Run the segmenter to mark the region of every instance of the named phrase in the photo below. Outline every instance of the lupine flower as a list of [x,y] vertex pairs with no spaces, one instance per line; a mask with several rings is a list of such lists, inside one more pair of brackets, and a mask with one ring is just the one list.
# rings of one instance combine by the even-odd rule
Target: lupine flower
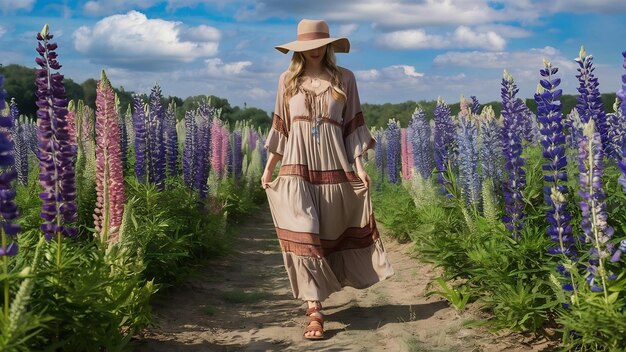
[[77,143],[76,129],[75,116],[76,116],[75,105],[74,101],[70,101],[68,105],[68,112],[66,117],[67,123],[67,128],[70,139],[70,143],[75,144]]
[[39,149],[40,183],[43,190],[39,196],[43,202],[41,215],[43,222],[41,229],[48,241],[57,235],[74,236],[77,232],[73,224],[77,219],[75,173],[74,165],[76,154],[76,148],[70,142],[66,118],[68,101],[65,94],[65,88],[63,82],[63,75],[51,70],[59,70],[61,66],[57,60],[56,43],[49,42],[53,37],[49,32],[46,24],[41,32],[37,34],[38,44],[37,51],[40,56],[35,60],[40,68],[36,72],[36,87]]
[[456,151],[456,126],[452,120],[449,106],[439,97],[434,112],[434,120],[435,124],[434,131],[434,146],[435,164],[438,174],[438,182],[445,188],[446,181],[444,175],[447,172],[448,164],[454,165],[456,161],[455,155]]
[[412,154],[411,157],[413,162],[412,165],[419,173],[423,179],[429,179],[435,166],[433,156],[433,143],[431,139],[431,127],[427,119],[424,111],[421,107],[417,107],[414,112],[411,120],[407,129],[407,139],[411,147]]
[[520,100],[522,104],[523,108],[521,115],[521,123],[517,125],[520,129],[519,133],[520,132],[526,141],[534,144],[535,142],[540,140],[540,133],[537,121],[536,115],[528,108],[524,102]]
[[15,238],[20,230],[20,225],[12,222],[19,216],[17,205],[14,200],[16,193],[11,184],[17,175],[14,169],[13,144],[10,132],[14,125],[13,115],[11,112],[8,117],[2,116],[2,111],[5,107],[6,94],[3,88],[3,76],[0,74],[0,175],[0,227],[3,239],[0,249],[0,257],[17,255],[18,249],[18,245]]
[[607,149],[606,153],[609,158],[619,158],[622,154],[622,148],[626,139],[626,116],[624,116],[620,107],[620,101],[617,97],[613,106],[614,112],[612,113],[606,114],[606,122],[609,127],[607,131]]
[[195,113],[191,111],[186,111],[184,118],[185,128],[185,138],[183,146],[182,169],[183,167],[183,180],[188,187],[193,187],[195,176],[196,166],[195,168],[194,151],[195,142],[194,141],[197,134],[196,129],[197,129]]
[[401,132],[401,149],[402,169],[401,167],[402,173],[402,178],[406,180],[411,179],[411,172],[412,164],[410,161],[410,155],[413,153],[410,149],[411,145],[407,141],[407,129],[402,127]]
[[233,134],[233,151],[232,155],[233,165],[233,175],[236,181],[237,181],[241,178],[242,172],[243,153],[242,152],[242,135],[240,131],[235,131]]
[[503,77],[501,93],[502,101],[502,111],[503,119],[502,138],[503,152],[507,177],[504,183],[504,190],[505,213],[503,220],[507,229],[512,232],[512,237],[517,240],[521,235],[521,231],[524,225],[524,205],[522,193],[526,184],[525,173],[523,169],[525,161],[521,156],[522,152],[522,142],[520,132],[520,125],[523,120],[524,105],[522,101],[516,98],[518,89],[512,76],[505,69]]
[[472,102],[470,110],[471,110],[472,114],[476,115],[480,114],[481,106],[476,96],[472,96],[470,97],[472,101]]
[[148,131],[149,136],[148,141],[148,148],[151,159],[149,162],[150,170],[149,179],[151,183],[155,184],[157,188],[162,190],[165,186],[166,170],[165,144],[164,141],[164,110],[161,103],[162,96],[160,86],[156,83],[152,90],[149,98]]
[[128,165],[128,151],[129,143],[128,132],[126,123],[126,119],[128,116],[129,112],[128,110],[126,114],[122,113],[121,108],[119,105],[119,99],[117,95],[115,95],[115,99],[116,111],[119,119],[118,121],[120,141],[120,147],[122,164],[123,170],[126,170]]
[[133,126],[135,137],[134,147],[135,151],[135,163],[134,167],[135,177],[141,182],[147,182],[147,174],[148,168],[147,161],[148,136],[146,128],[147,119],[145,115],[144,105],[139,95],[134,95],[134,99],[133,104],[134,108],[133,117]]
[[476,206],[480,203],[482,186],[478,170],[479,160],[478,145],[478,133],[476,125],[470,120],[469,113],[468,116],[459,116],[458,145],[459,184],[467,206]]
[[400,144],[400,124],[394,119],[390,119],[387,128],[385,129],[386,151],[387,170],[389,182],[392,183],[399,183],[399,170],[401,165]]
[[167,175],[170,177],[174,177],[178,175],[178,139],[176,127],[176,105],[173,101],[168,105],[168,109],[165,111],[164,122],[164,139],[166,159],[167,169]]
[[594,75],[593,59],[592,55],[588,55],[582,46],[579,55],[575,60],[579,65],[577,77],[579,81],[578,91],[580,94],[577,98],[578,103],[576,108],[583,123],[588,123],[589,120],[593,120],[602,140],[602,147],[606,155],[616,160],[620,156],[614,153],[619,152],[607,149],[608,145],[607,135],[608,129],[604,108],[600,93],[598,87],[599,85],[598,80]]
[[[595,130],[595,120],[590,119],[585,128],[579,144],[579,180],[580,188],[578,192],[581,198],[580,206],[582,215],[581,226],[585,235],[585,241],[593,245],[590,250],[591,258],[589,262],[587,280],[593,292],[606,291],[605,281],[607,277],[604,268],[604,260],[611,256],[609,242],[615,230],[607,223],[606,203],[602,180],[603,176],[603,153],[600,133]],[[598,286],[595,280],[599,272],[602,282],[602,287]]]
[[232,170],[232,160],[230,156],[232,155],[231,150],[232,146],[230,142],[230,135],[227,127],[223,126],[220,131],[222,138],[221,137],[222,143],[222,150],[221,148],[222,156],[222,164],[224,168],[222,177],[226,177]]
[[[625,193],[626,191],[626,142],[622,146],[620,159],[618,164],[621,174],[618,180],[622,187]],[[620,101],[620,111],[622,116],[626,116],[626,74],[622,74],[622,85],[621,89],[616,93],[617,97]],[[622,54],[624,58],[624,62],[623,66],[626,70],[626,50]]]
[[19,122],[22,129],[22,134],[27,150],[37,156],[39,152],[37,136],[37,131],[38,129],[36,123],[28,121]]
[[503,165],[502,155],[502,131],[494,112],[492,106],[486,106],[482,111],[478,119],[480,120],[479,155],[482,175],[482,181],[489,179],[494,190],[502,188],[504,177],[502,169]]
[[461,96],[459,105],[460,109],[459,113],[459,117],[469,117],[472,113],[471,108],[472,103],[463,96]]
[[375,132],[375,138],[377,142],[375,146],[375,162],[376,168],[380,176],[379,180],[380,180],[376,186],[377,191],[381,191],[382,181],[385,173],[384,168],[385,154],[384,152],[383,133],[382,129]]
[[94,214],[95,229],[103,242],[115,243],[118,239],[120,227],[122,223],[125,202],[123,173],[119,129],[119,119],[115,102],[115,94],[111,85],[103,70],[96,91],[96,160],[97,164],[96,171],[96,185],[97,199]]
[[222,156],[223,145],[222,123],[219,118],[213,118],[211,126],[211,166],[218,178],[222,177],[224,166],[223,154]]
[[250,150],[252,150],[256,149],[256,144],[258,143],[259,135],[257,132],[251,129],[249,131],[249,139],[248,141]]
[[17,176],[18,183],[22,185],[26,185],[28,181],[28,173],[29,169],[28,160],[28,148],[25,142],[22,130],[22,126],[18,123],[19,119],[19,109],[14,99],[11,99],[9,117],[12,121],[12,125],[10,132],[14,147],[13,154],[15,161],[14,165]]
[[544,149],[543,155],[546,162],[543,166],[544,174],[544,180],[547,184],[544,188],[544,200],[551,207],[546,214],[546,218],[549,223],[547,232],[551,239],[556,245],[547,250],[552,254],[562,254],[570,258],[575,255],[575,243],[570,222],[570,216],[566,209],[567,203],[564,195],[567,191],[567,159],[565,153],[565,136],[563,129],[561,106],[559,99],[562,93],[558,87],[561,79],[553,77],[559,70],[548,61],[544,60],[544,69],[539,70],[542,78],[537,92],[534,97],[537,104],[538,118],[542,137],[541,142]]
[[211,148],[210,150],[212,136],[211,135],[211,121],[215,114],[215,108],[209,106],[208,101],[203,101],[198,108],[196,118],[196,133],[194,151],[194,163],[196,170],[195,174],[194,187],[199,192],[199,196],[202,200],[206,197],[208,190],[207,181],[211,165]]

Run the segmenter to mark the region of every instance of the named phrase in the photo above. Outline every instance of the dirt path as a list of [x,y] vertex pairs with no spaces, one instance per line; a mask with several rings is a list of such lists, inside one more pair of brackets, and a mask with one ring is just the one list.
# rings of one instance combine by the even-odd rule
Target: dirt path
[[435,297],[425,298],[426,287],[433,275],[431,268],[414,260],[408,255],[410,244],[400,244],[389,238],[383,238],[396,274],[391,278],[364,290],[348,288],[331,296],[324,304],[326,341],[305,341],[301,336],[304,325],[303,304],[293,299],[268,209],[264,209],[241,228],[234,254],[211,262],[201,269],[197,276],[181,287],[172,290],[154,305],[159,327],[146,332],[140,341],[135,343],[135,351],[184,351],[413,351],[508,351],[540,351],[548,345],[544,343],[529,343],[529,339],[516,335],[497,336],[481,330],[464,328],[463,321],[472,317],[470,312],[458,313],[445,302]]

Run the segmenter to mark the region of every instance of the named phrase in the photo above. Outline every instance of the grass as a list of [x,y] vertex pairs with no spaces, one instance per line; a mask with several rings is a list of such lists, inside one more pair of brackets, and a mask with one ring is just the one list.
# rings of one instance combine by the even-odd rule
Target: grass
[[255,303],[267,298],[269,295],[268,293],[260,291],[253,291],[249,292],[241,290],[232,290],[221,293],[221,298],[225,301],[229,303],[236,304],[246,304]]

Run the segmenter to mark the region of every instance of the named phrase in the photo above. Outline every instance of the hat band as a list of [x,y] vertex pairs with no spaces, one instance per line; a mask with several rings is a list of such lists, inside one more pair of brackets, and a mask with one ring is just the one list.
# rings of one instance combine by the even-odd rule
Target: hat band
[[297,36],[297,40],[299,41],[303,41],[319,39],[323,39],[328,38],[330,37],[329,33],[325,32],[311,32],[307,33],[299,34]]

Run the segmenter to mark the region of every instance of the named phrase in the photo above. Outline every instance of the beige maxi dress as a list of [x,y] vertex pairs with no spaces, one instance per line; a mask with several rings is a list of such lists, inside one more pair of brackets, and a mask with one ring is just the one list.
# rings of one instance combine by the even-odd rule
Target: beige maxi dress
[[284,98],[284,73],[280,76],[272,126],[265,144],[268,151],[282,155],[282,161],[278,177],[270,183],[266,190],[273,219],[294,296],[302,300],[321,301],[345,286],[365,288],[394,274],[376,227],[369,191],[355,173],[352,166],[354,159],[373,147],[376,143],[364,122],[354,75],[351,71],[340,67],[347,101],[340,101],[333,99],[330,88],[318,93],[301,88],[287,103]]

